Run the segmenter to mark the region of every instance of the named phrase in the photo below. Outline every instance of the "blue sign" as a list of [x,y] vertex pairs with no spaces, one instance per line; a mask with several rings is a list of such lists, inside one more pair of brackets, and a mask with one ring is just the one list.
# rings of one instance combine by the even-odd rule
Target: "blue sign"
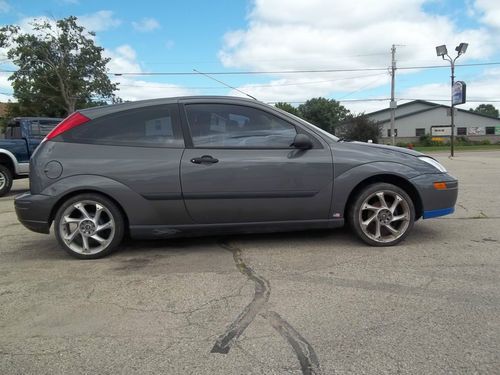
[[466,101],[466,86],[465,82],[461,81],[456,81],[453,86],[452,91],[452,103],[453,105],[464,104]]

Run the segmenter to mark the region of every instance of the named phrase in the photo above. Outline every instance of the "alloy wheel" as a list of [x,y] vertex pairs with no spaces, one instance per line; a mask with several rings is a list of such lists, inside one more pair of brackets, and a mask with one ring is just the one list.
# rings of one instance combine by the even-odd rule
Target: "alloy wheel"
[[405,233],[409,226],[411,212],[407,201],[400,195],[392,191],[382,190],[384,191],[378,191],[370,195],[362,202],[359,214],[359,221],[362,232],[369,238],[379,243],[386,243],[395,241]]
[[0,171],[0,190],[3,189],[7,182],[7,179],[5,175]]
[[86,255],[92,255],[100,253],[107,248],[114,238],[116,226],[114,218],[109,209],[100,203],[92,200],[77,201],[66,208],[61,217],[59,225],[62,241],[73,251],[79,254]]

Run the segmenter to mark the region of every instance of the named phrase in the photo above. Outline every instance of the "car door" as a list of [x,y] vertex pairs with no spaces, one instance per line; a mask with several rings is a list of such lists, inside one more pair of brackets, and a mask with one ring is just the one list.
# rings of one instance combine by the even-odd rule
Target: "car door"
[[187,146],[181,161],[181,185],[186,208],[195,222],[204,224],[328,219],[331,200],[333,175],[332,156],[330,149],[319,137],[314,139],[314,148],[307,150],[299,150],[290,146],[297,132],[305,132],[299,125],[287,120],[277,112],[273,113],[264,106],[259,105],[188,101],[183,104],[184,123]]

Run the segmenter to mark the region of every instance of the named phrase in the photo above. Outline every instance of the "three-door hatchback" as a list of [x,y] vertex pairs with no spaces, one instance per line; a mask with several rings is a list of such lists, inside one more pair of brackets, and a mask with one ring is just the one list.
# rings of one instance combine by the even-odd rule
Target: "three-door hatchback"
[[125,234],[135,238],[167,238],[172,236],[281,231],[339,227],[346,221],[363,241],[374,246],[394,245],[406,237],[417,219],[452,214],[457,196],[457,181],[434,159],[409,149],[356,142],[345,142],[305,121],[273,107],[248,99],[225,97],[184,97],[141,101],[81,110],[67,117],[49,134],[33,156],[30,163],[30,192],[16,197],[15,205],[18,218],[28,229],[48,234],[52,223],[57,240],[68,253],[79,258],[97,258],[106,255],[118,246]]

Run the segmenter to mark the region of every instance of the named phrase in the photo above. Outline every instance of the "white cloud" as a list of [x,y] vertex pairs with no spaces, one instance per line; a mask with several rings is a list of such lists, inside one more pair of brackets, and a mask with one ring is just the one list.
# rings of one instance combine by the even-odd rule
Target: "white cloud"
[[119,91],[116,92],[117,96],[125,100],[129,100],[133,101],[138,100],[170,97],[192,95],[197,94],[193,91],[182,86],[168,83],[154,82],[137,79],[126,77],[119,77],[114,81],[120,83],[119,87]]
[[[500,45],[500,41],[487,26],[464,30],[458,27],[451,18],[425,12],[422,7],[427,0],[378,0],[336,0],[289,0],[285,7],[281,0],[256,0],[249,15],[247,28],[226,32],[223,45],[218,55],[224,66],[233,68],[270,71],[316,69],[359,69],[375,67],[386,67],[390,65],[390,48],[392,44],[399,44],[397,56],[399,66],[437,64],[434,47],[441,44],[456,45],[464,40],[469,43],[468,53],[461,58],[462,63],[472,59],[485,59],[493,55]],[[255,84],[240,87],[263,101],[288,101],[303,100],[317,96],[332,96],[336,98],[357,90],[361,92],[388,84],[388,75],[372,82],[370,78],[361,78],[367,72],[359,72],[358,78],[344,79],[357,74],[347,73],[336,73],[285,75],[273,74],[274,78],[270,83],[290,83],[294,81],[333,80],[312,85],[257,88]],[[397,74],[414,74],[415,71],[401,71]],[[342,81],[333,81],[341,77]]]
[[102,10],[94,13],[78,16],[79,23],[84,26],[87,30],[96,32],[103,31],[113,28],[117,27],[123,22],[119,19],[114,17],[114,12],[109,10]]
[[161,26],[160,24],[156,19],[152,18],[142,18],[141,20],[132,22],[132,25],[135,30],[141,32],[148,32],[156,30],[162,27]]
[[13,96],[11,95],[12,91],[12,88],[11,83],[8,79],[11,73],[1,72],[0,73],[0,102],[6,102],[9,100],[13,100]]
[[496,28],[500,28],[500,2],[497,0],[476,0],[473,6],[474,11],[479,14],[481,22],[492,27]]
[[137,72],[141,72],[142,70],[140,65],[137,61],[136,51],[129,45],[122,45],[113,50],[108,50],[107,48],[104,52],[104,56],[112,58],[108,65],[109,71],[114,73]]
[[[194,91],[172,83],[146,81],[135,76],[125,76],[113,76],[111,81],[119,83],[119,91],[116,92],[117,96],[125,100],[136,100],[157,98],[190,95],[197,94]],[[108,65],[109,71],[113,73],[131,73],[129,72],[140,73],[144,71],[139,63],[138,64],[136,51],[129,45],[122,45],[113,50],[105,50],[105,55],[112,58]]]

